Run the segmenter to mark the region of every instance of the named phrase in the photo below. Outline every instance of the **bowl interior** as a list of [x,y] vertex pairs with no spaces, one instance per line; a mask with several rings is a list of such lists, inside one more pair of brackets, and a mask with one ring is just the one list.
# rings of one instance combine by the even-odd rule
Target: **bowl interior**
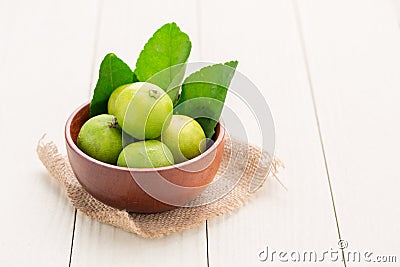
[[77,144],[77,140],[79,132],[82,126],[90,117],[89,108],[90,110],[90,105],[88,104],[84,106],[76,113],[71,122],[70,129],[70,135],[75,145]]

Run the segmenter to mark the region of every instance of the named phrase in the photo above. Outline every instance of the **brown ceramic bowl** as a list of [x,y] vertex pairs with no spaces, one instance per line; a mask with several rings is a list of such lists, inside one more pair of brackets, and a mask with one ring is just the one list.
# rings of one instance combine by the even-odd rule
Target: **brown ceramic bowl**
[[89,118],[89,102],[76,109],[67,121],[65,128],[65,133],[67,152],[71,166],[78,180],[87,192],[100,201],[110,206],[132,212],[147,213],[163,212],[184,205],[201,194],[216,174],[222,159],[224,145],[225,129],[218,123],[213,145],[201,155],[185,162],[171,166],[156,168],[126,168],[104,163],[88,156],[77,147],[76,142],[81,127]]

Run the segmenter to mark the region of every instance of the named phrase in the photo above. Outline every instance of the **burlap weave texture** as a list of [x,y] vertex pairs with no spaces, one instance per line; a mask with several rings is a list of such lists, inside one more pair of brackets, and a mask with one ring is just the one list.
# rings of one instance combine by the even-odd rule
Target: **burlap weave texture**
[[[37,147],[38,156],[48,171],[65,189],[67,195],[74,207],[89,217],[103,223],[109,224],[129,232],[134,233],[146,238],[155,238],[195,227],[216,216],[228,213],[240,207],[261,188],[268,176],[276,176],[278,167],[282,166],[281,162],[275,159],[268,153],[255,146],[247,144],[237,140],[231,139],[225,143],[225,148],[222,163],[215,179],[222,179],[227,182],[220,185],[229,184],[234,185],[230,191],[221,198],[208,204],[195,207],[184,207],[161,213],[149,214],[140,214],[130,213],[110,207],[97,200],[84,190],[76,178],[72,170],[67,157],[61,154],[53,142],[40,141]],[[242,164],[231,164],[232,155],[242,155],[244,150],[249,158]],[[213,192],[204,191],[204,197]],[[226,190],[222,188],[213,188],[214,191],[219,189]],[[239,173],[241,177],[237,180]]]

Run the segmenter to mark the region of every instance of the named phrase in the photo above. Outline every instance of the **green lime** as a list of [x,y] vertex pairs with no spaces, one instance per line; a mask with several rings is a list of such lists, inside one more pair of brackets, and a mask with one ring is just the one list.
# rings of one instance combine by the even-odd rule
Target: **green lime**
[[201,154],[205,149],[206,143],[206,139],[205,134],[202,128],[198,122],[192,118],[184,115],[173,115],[169,126],[164,128],[161,137],[161,141],[168,146],[172,153],[174,157],[175,163],[179,163],[195,157]]
[[86,154],[100,161],[112,164],[116,164],[119,155],[122,149],[122,139],[121,130],[118,125],[115,116],[107,114],[101,114],[90,119],[83,124],[78,135],[77,142],[77,146]]
[[[167,93],[157,86],[150,83],[138,82],[133,84],[121,92],[117,98],[115,103],[116,111],[116,116],[121,127],[125,132],[136,138],[141,140],[148,139],[154,139],[160,136],[164,124],[168,125],[172,115],[173,105],[172,101]],[[129,87],[132,91],[131,93],[126,92]]]
[[174,159],[172,154],[166,145],[156,140],[147,140],[133,143],[125,147],[120,154],[118,158],[117,164],[118,166],[134,168],[154,168],[172,165],[174,164]]
[[108,113],[112,115],[115,115],[115,102],[117,98],[121,92],[122,91],[126,88],[130,86],[132,84],[124,84],[126,85],[122,85],[115,89],[110,96],[108,102]]
[[124,120],[126,112],[131,102],[131,101],[134,97],[139,87],[136,82],[130,86],[124,89],[120,92],[119,92],[117,97],[115,100],[115,110],[114,115],[117,117],[118,123],[123,130],[124,128]]

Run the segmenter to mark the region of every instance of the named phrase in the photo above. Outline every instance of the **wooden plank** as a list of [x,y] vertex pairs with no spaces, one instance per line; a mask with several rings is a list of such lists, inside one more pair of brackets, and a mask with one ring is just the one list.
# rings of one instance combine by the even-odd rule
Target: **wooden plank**
[[[71,266],[122,266],[206,266],[206,240],[205,225],[195,229],[156,240],[147,240],[107,225],[88,219],[78,212]],[[127,0],[120,1],[104,1],[101,14],[99,37],[97,44],[94,66],[95,71],[92,75],[92,89],[97,81],[97,69],[104,55],[113,51],[133,68],[140,51],[156,29],[165,23],[173,21],[177,22],[181,29],[189,34],[193,44],[190,60],[194,60],[198,58],[197,38],[198,34],[197,29],[196,6],[194,2],[188,2],[183,0],[168,2],[157,0],[148,1],[140,3]]]
[[71,266],[111,266],[115,265],[120,266],[206,266],[206,257],[205,226],[158,239],[146,239],[123,231],[114,227],[98,223],[85,216],[78,212],[72,258],[72,262]]
[[[288,1],[238,1],[202,1],[201,11],[202,15],[201,40],[202,54],[204,58],[219,62],[234,59],[240,60],[238,70],[247,75],[258,87],[270,105],[275,119],[277,144],[276,154],[282,159],[286,166],[280,177],[289,189],[288,193],[275,181],[270,179],[255,198],[234,214],[209,221],[208,225],[209,259],[210,266],[256,266],[266,264],[258,259],[259,252],[267,246],[270,250],[283,251],[298,251],[313,250],[321,255],[324,251],[337,247],[338,236],[328,183],[323,160],[305,66],[300,44],[292,3]],[[272,263],[270,257],[266,262],[272,266],[287,266],[288,262],[281,262],[275,258]],[[318,266],[344,266],[341,262],[325,262],[318,263]],[[313,262],[299,264],[303,266],[315,266]],[[248,126],[249,132],[258,130]]]
[[47,173],[37,158],[35,150],[38,139],[45,133],[63,149],[63,130],[65,122],[70,112],[85,100],[90,80],[90,68],[93,55],[92,50],[94,42],[94,23],[96,19],[96,1],[71,1],[67,2],[38,0],[39,1],[2,1],[0,12],[1,24],[0,33],[2,37],[0,55],[0,69],[2,101],[0,115],[1,131],[0,135],[2,182],[0,199],[3,215],[0,224],[1,233],[0,250],[0,266],[68,266],[74,215],[74,211],[62,189]]
[[400,214],[398,210],[400,180],[398,176],[398,159],[400,128],[398,122],[400,107],[398,103],[400,96],[400,36],[398,22],[392,1],[363,1],[299,1],[299,10],[302,23],[310,71],[327,159],[342,236],[349,244],[349,250],[368,250],[377,255],[396,255],[399,261],[400,240],[396,236],[400,229]]

